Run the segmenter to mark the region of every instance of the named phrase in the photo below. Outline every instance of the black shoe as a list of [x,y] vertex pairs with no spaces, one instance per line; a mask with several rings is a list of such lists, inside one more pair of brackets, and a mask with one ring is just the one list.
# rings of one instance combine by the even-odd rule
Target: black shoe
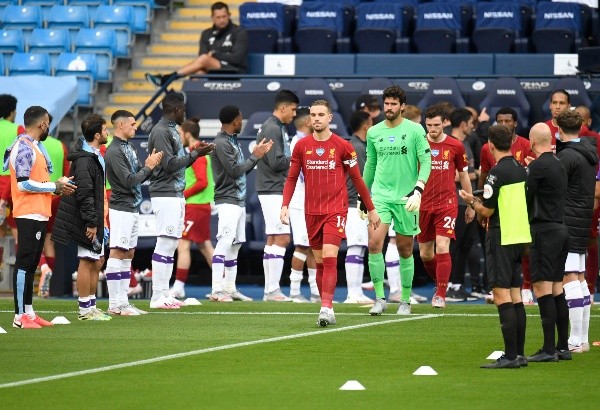
[[518,362],[520,367],[527,367],[528,365],[528,360],[525,356],[519,355],[517,356],[517,360]]
[[527,357],[527,361],[530,362],[558,362],[559,358],[557,352],[551,355],[541,349],[536,352],[536,353],[532,355]]
[[516,359],[511,360],[506,358],[507,357],[503,355],[498,359],[492,363],[485,364],[480,366],[480,368],[490,369],[513,368],[520,368],[520,366],[518,358]]
[[166,84],[174,75],[175,74],[163,75],[157,74],[145,73],[145,77],[147,81],[151,84],[155,86],[160,87]]
[[449,302],[461,302],[466,301],[467,297],[466,298],[466,293],[460,288],[459,290],[455,290],[453,287],[449,287],[446,294],[446,301]]
[[564,350],[557,349],[556,352],[559,360],[572,360],[572,355],[570,351],[568,349]]

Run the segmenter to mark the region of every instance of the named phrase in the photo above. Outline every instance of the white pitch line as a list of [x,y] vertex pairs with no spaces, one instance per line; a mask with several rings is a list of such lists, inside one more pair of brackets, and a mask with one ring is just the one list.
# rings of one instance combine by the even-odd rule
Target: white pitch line
[[27,385],[98,373],[125,368],[154,363],[191,356],[238,348],[301,338],[312,336],[370,327],[416,320],[435,318],[440,316],[433,314],[407,317],[402,318],[368,323],[343,327],[336,327],[302,333],[243,342],[173,354],[147,359],[107,366],[43,377],[1,384],[0,389]]

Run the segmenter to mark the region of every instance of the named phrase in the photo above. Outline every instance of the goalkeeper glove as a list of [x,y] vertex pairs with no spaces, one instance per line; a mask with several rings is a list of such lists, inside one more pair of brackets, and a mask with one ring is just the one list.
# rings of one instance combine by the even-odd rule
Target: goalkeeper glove
[[357,210],[360,218],[363,220],[367,219],[368,215],[368,211],[366,206],[362,201],[360,195],[358,195],[357,202]]
[[421,196],[424,189],[424,183],[418,180],[412,192],[404,198],[406,201],[405,207],[407,211],[411,212],[415,212],[419,210],[421,202]]

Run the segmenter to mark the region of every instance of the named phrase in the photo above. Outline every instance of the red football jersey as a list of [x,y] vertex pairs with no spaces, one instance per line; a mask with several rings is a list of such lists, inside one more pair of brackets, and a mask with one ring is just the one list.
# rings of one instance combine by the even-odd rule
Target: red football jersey
[[325,141],[318,141],[311,135],[306,136],[296,143],[291,159],[290,167],[283,194],[283,205],[288,206],[300,171],[303,172],[305,184],[305,214],[314,215],[321,215],[341,212],[346,213],[348,209],[348,202],[346,184],[346,172],[350,175],[361,197],[369,210],[374,209],[368,191],[361,177],[358,167],[356,152],[350,143],[333,133],[330,138]]
[[466,172],[468,167],[465,150],[463,144],[453,137],[446,135],[442,142],[434,142],[428,139],[432,158],[430,177],[425,186],[422,198],[420,209],[428,211],[432,211],[450,208],[457,206],[457,200],[455,180],[456,171],[462,172]]
[[549,120],[545,122],[549,127],[551,132],[551,141],[552,151],[556,153],[556,142],[557,138],[559,135],[558,127],[554,125],[553,126],[552,119]]
[[[529,140],[518,135],[511,146],[511,152],[513,156],[522,166],[526,166],[525,159],[528,156],[536,157],[535,156],[531,149]],[[489,148],[489,144],[485,143],[481,149],[480,160],[480,168],[482,173],[488,174],[490,170],[496,163]]]

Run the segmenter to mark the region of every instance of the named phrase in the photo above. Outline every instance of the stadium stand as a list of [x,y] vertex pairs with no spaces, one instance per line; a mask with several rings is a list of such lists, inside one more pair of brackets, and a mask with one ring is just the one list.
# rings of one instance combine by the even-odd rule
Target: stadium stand
[[71,38],[71,43],[75,40],[78,30],[82,28],[90,28],[90,18],[87,6],[78,6],[54,5],[50,10],[49,16],[47,22],[47,28],[60,28],[69,30]]
[[55,76],[69,76],[76,75],[78,86],[78,98],[76,104],[82,106],[93,106],[96,86],[97,66],[95,54],[91,54],[61,53],[58,58],[55,68]]
[[102,5],[97,8],[92,21],[94,28],[115,30],[116,38],[116,47],[114,51],[114,55],[120,57],[125,57],[129,55],[132,42],[132,29],[134,26],[134,12],[132,7],[128,6],[110,6]]
[[536,16],[535,29],[532,34],[532,41],[536,52],[541,53],[571,53],[576,51],[576,47],[584,45],[584,24],[582,21],[586,15],[581,5],[570,3],[540,2],[536,7]]
[[528,6],[523,7],[515,2],[494,2],[492,3],[482,3],[477,5],[476,12],[476,22],[472,37],[472,41],[475,47],[476,52],[481,53],[504,53],[519,52],[523,53],[528,51],[528,40],[523,37],[524,29],[523,19],[527,18]]
[[113,64],[113,57],[116,53],[116,36],[113,30],[104,29],[106,30],[96,29],[80,29],[77,35],[74,47],[74,52],[96,54],[97,64],[97,80],[104,81],[110,81],[112,78]]
[[48,54],[32,53],[15,53],[12,57],[9,69],[9,76],[24,75],[51,75],[51,66],[50,59]]
[[338,111],[338,105],[336,100],[327,81],[322,78],[307,78],[301,82],[298,88],[297,93],[300,102],[299,106],[309,106],[314,101],[318,99],[324,99],[330,102],[332,111]]
[[466,36],[466,29],[463,17],[466,9],[454,3],[436,3],[421,3],[417,9],[417,19],[416,28],[413,35],[413,40],[417,53],[454,53],[456,52],[465,53],[469,51],[469,40]]
[[336,51],[339,53],[348,53],[351,49],[350,39],[348,36],[348,32],[344,19],[344,6],[338,3],[330,3],[311,1],[302,4],[298,11],[298,17],[297,28],[295,34],[295,39],[296,49],[301,53],[319,53],[328,54]]
[[[592,106],[592,102],[587,91],[584,82],[578,78],[562,78],[554,85],[554,89],[564,89],[569,93],[572,107],[583,105],[589,108]],[[544,114],[546,118],[550,118],[551,116],[549,105],[550,103],[550,94],[543,105]]]
[[113,0],[112,4],[116,6],[129,6],[133,8],[134,18],[133,33],[148,33],[154,14],[153,10],[156,6],[154,0]]
[[409,52],[409,39],[403,36],[403,10],[399,4],[391,3],[361,3],[356,10],[356,30],[354,33],[354,40],[356,47],[358,53],[376,53],[405,52]]
[[448,77],[443,78],[436,78],[432,80],[426,93],[416,106],[424,112],[426,108],[432,105],[443,101],[451,103],[455,107],[463,107],[466,105],[463,97],[460,91],[458,84],[454,78]]
[[383,94],[383,90],[393,84],[391,80],[387,78],[379,77],[371,78],[364,82],[361,89],[360,94],[366,94],[375,95],[379,96]]
[[251,136],[256,137],[260,128],[265,121],[272,116],[272,112],[266,111],[258,111],[253,113],[249,116],[243,129],[240,135],[247,136]]
[[529,123],[530,105],[518,80],[514,78],[498,78],[492,85],[487,95],[481,103],[479,107],[481,109],[486,108],[487,112],[491,118],[495,118],[496,112],[502,107],[512,107],[518,114],[519,129],[529,128]]
[[248,51],[251,53],[261,53],[292,52],[292,42],[290,35],[291,30],[289,26],[286,27],[286,10],[284,5],[277,3],[245,3],[240,6],[240,24],[248,31]]
[[[10,60],[11,55],[16,52],[25,52],[25,44],[22,31],[17,29],[4,29],[0,31],[0,53],[5,59]],[[7,61],[6,60],[7,64],[11,61]]]
[[41,8],[38,6],[27,6],[9,5],[5,7],[2,18],[2,28],[7,29],[5,28],[19,29],[23,30],[24,37],[26,41],[28,40],[32,30],[35,28],[43,28],[43,22]]
[[71,51],[71,43],[69,31],[65,29],[45,29],[37,28],[32,31],[32,33],[28,43],[28,52],[33,53],[47,53],[50,57],[52,65],[56,62],[59,53]]

